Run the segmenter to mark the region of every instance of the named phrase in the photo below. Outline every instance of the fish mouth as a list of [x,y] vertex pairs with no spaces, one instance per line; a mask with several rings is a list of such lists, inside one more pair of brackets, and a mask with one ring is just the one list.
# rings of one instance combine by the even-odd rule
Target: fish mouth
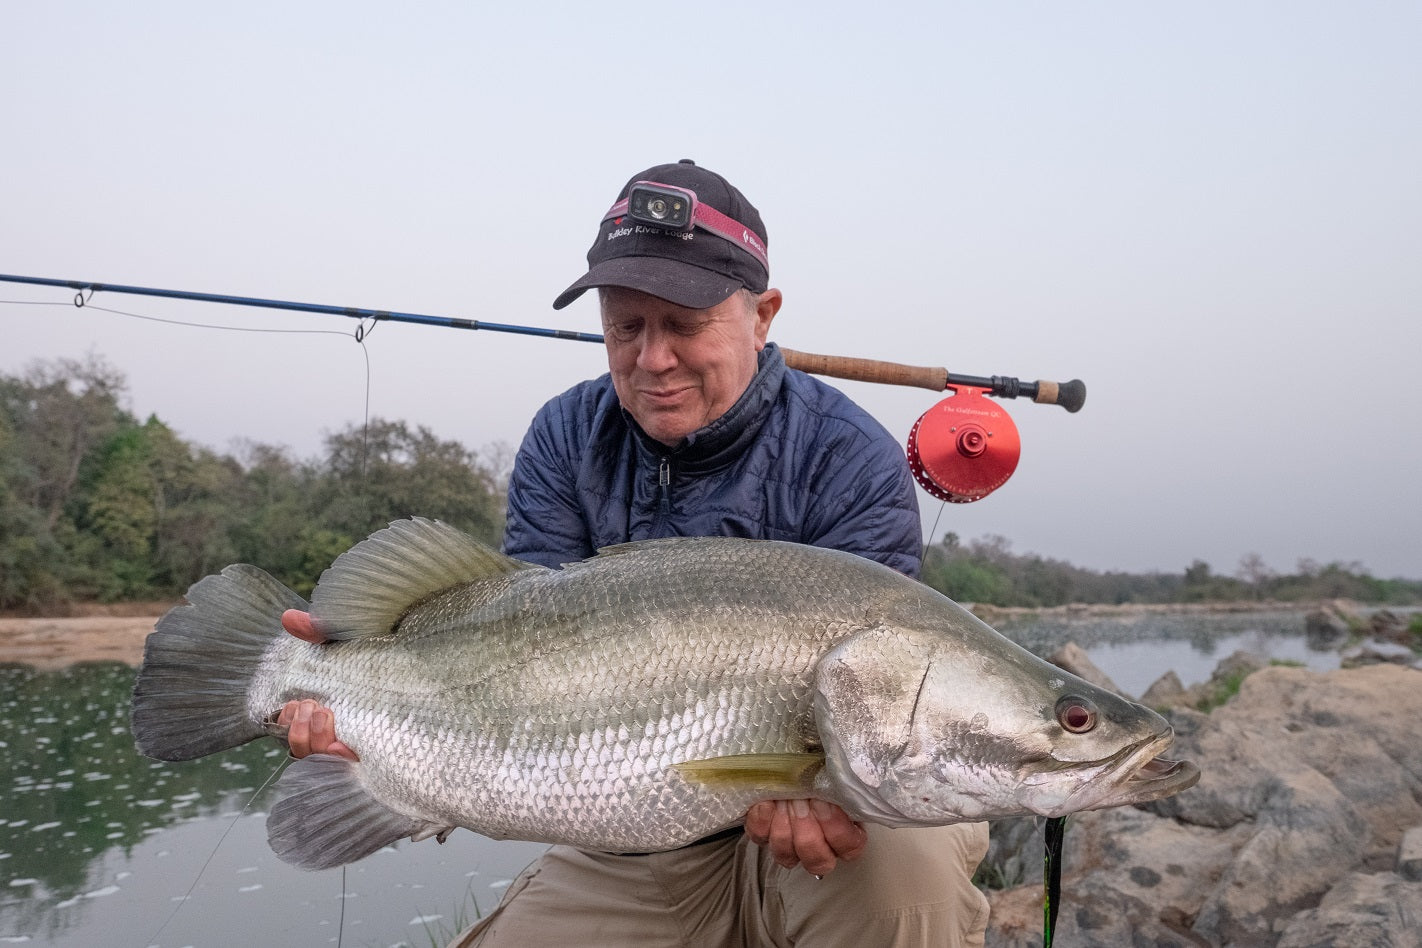
[[1196,784],[1202,775],[1199,767],[1190,761],[1169,759],[1161,756],[1173,741],[1173,730],[1168,729],[1099,762],[1089,768],[1097,775],[1075,791],[1049,816],[1061,816],[1072,812],[1151,802],[1180,792]]

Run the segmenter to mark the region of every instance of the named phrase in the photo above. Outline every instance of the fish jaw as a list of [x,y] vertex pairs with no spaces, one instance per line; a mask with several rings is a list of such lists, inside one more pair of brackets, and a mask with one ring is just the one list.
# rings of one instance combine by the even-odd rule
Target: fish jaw
[[1045,817],[1060,817],[1074,812],[1145,803],[1178,793],[1195,785],[1201,776],[1198,766],[1188,761],[1167,759],[1161,756],[1173,741],[1173,729],[1166,729],[1101,761],[1083,763],[1051,759],[1045,764],[1034,765],[1021,775],[1022,801],[1032,812]]

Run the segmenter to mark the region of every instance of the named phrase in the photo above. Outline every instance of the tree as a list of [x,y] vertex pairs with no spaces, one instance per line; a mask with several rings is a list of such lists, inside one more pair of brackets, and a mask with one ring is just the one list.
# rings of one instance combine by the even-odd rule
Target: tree
[[488,543],[497,544],[502,528],[503,493],[497,488],[496,477],[472,451],[457,442],[441,440],[423,425],[412,429],[403,422],[375,418],[365,430],[353,425],[327,438],[326,491],[328,525],[358,539],[400,517],[421,516],[444,520]]

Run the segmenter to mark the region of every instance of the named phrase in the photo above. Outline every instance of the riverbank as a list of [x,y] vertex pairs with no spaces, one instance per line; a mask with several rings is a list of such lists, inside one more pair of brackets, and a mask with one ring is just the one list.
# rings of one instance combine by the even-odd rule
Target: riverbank
[[104,615],[48,618],[0,618],[0,663],[16,663],[29,665],[41,670],[52,671],[78,662],[95,661],[115,661],[134,666],[141,660],[144,641],[162,612],[149,608],[149,615],[127,616]]
[[[67,608],[68,615],[44,616],[0,615],[0,663],[22,663],[47,671],[84,661],[116,661],[136,666],[141,659],[144,639],[159,617],[175,603],[147,602],[108,604],[76,604]],[[1080,604],[1047,608],[999,607],[982,604],[970,608],[989,625],[1031,617],[1049,621],[1054,617],[1078,619],[1085,617],[1116,618],[1151,615],[1221,615],[1258,612],[1302,611],[1318,608],[1318,603],[1252,601],[1174,604]]]

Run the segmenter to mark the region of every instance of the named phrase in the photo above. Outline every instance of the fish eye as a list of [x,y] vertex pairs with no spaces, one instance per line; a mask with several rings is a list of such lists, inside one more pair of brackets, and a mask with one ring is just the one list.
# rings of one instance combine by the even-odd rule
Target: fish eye
[[1095,705],[1087,699],[1075,696],[1064,696],[1056,702],[1055,713],[1059,724],[1068,732],[1078,734],[1089,732],[1096,727],[1099,715]]

